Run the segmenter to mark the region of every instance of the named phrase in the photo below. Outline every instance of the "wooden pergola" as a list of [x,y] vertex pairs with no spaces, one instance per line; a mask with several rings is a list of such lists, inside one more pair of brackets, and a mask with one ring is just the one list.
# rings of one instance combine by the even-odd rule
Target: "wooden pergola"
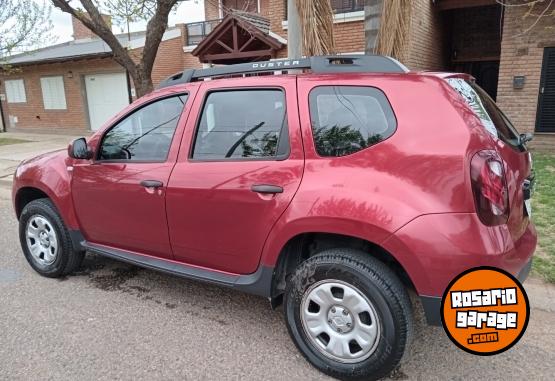
[[277,52],[284,47],[284,44],[269,34],[269,22],[266,26],[267,20],[260,17],[248,14],[242,13],[230,13],[198,45],[192,52],[193,55],[198,57],[201,63],[224,64],[231,64],[267,60],[275,57]]

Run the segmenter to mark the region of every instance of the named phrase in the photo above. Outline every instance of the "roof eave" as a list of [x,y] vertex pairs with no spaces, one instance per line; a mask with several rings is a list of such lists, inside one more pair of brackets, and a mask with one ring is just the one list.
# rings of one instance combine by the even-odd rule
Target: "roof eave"
[[10,62],[7,62],[3,65],[12,67],[25,66],[36,65],[58,63],[72,61],[76,61],[92,59],[99,58],[106,58],[113,57],[113,54],[110,52],[101,52],[103,53],[98,53],[82,55],[71,56],[63,57],[56,57],[31,61],[18,62],[14,63]]

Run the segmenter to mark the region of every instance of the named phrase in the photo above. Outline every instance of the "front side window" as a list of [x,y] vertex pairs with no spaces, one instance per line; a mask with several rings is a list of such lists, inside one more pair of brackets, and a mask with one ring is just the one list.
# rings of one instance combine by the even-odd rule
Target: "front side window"
[[393,134],[396,128],[396,119],[389,103],[382,91],[372,87],[338,86],[321,86],[312,90],[309,97],[312,128],[315,147],[318,154],[324,157],[336,157],[348,155],[359,151],[385,140]]
[[519,134],[509,120],[498,107],[487,93],[475,83],[471,83],[462,78],[448,78],[447,82],[459,93],[481,121],[485,129],[494,136],[502,140],[506,143],[514,147],[520,147],[520,142]]
[[187,99],[187,95],[180,95],[159,100],[149,104],[132,113],[109,130],[103,138],[99,154],[99,160],[157,161],[162,161],[166,160],[179,118]]
[[273,159],[287,154],[288,148],[285,96],[282,90],[267,89],[262,90],[244,90],[211,92],[205,102],[196,135],[192,158],[202,160],[251,159]]

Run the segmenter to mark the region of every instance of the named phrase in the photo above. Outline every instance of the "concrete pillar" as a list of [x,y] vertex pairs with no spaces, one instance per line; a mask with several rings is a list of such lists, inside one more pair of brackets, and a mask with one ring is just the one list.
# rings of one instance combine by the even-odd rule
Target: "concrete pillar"
[[377,40],[378,31],[380,26],[380,22],[383,6],[383,0],[366,0],[364,9],[365,13],[365,49],[365,54],[371,54],[375,52]]
[[297,7],[295,0],[288,0],[287,6],[288,26],[287,38],[288,54],[288,59],[298,59],[302,57],[302,31],[300,25],[300,20]]

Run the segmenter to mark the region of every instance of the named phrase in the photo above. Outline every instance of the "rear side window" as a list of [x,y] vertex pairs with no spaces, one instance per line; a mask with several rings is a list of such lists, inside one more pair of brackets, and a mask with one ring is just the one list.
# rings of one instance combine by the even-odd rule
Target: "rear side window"
[[464,98],[467,103],[480,119],[486,130],[496,137],[508,144],[514,147],[520,147],[520,141],[519,134],[510,121],[486,92],[475,83],[471,83],[461,78],[448,78],[447,82]]
[[310,94],[309,99],[313,137],[317,153],[324,157],[336,157],[348,155],[359,151],[385,140],[395,132],[396,126],[396,119],[389,103],[383,92],[373,87],[339,86],[321,86],[313,89]]
[[251,159],[266,159],[271,160],[287,156],[289,150],[286,107],[284,91],[277,89],[259,89],[254,90],[234,90],[213,92],[209,94],[205,102],[196,135],[192,158],[202,160]]

